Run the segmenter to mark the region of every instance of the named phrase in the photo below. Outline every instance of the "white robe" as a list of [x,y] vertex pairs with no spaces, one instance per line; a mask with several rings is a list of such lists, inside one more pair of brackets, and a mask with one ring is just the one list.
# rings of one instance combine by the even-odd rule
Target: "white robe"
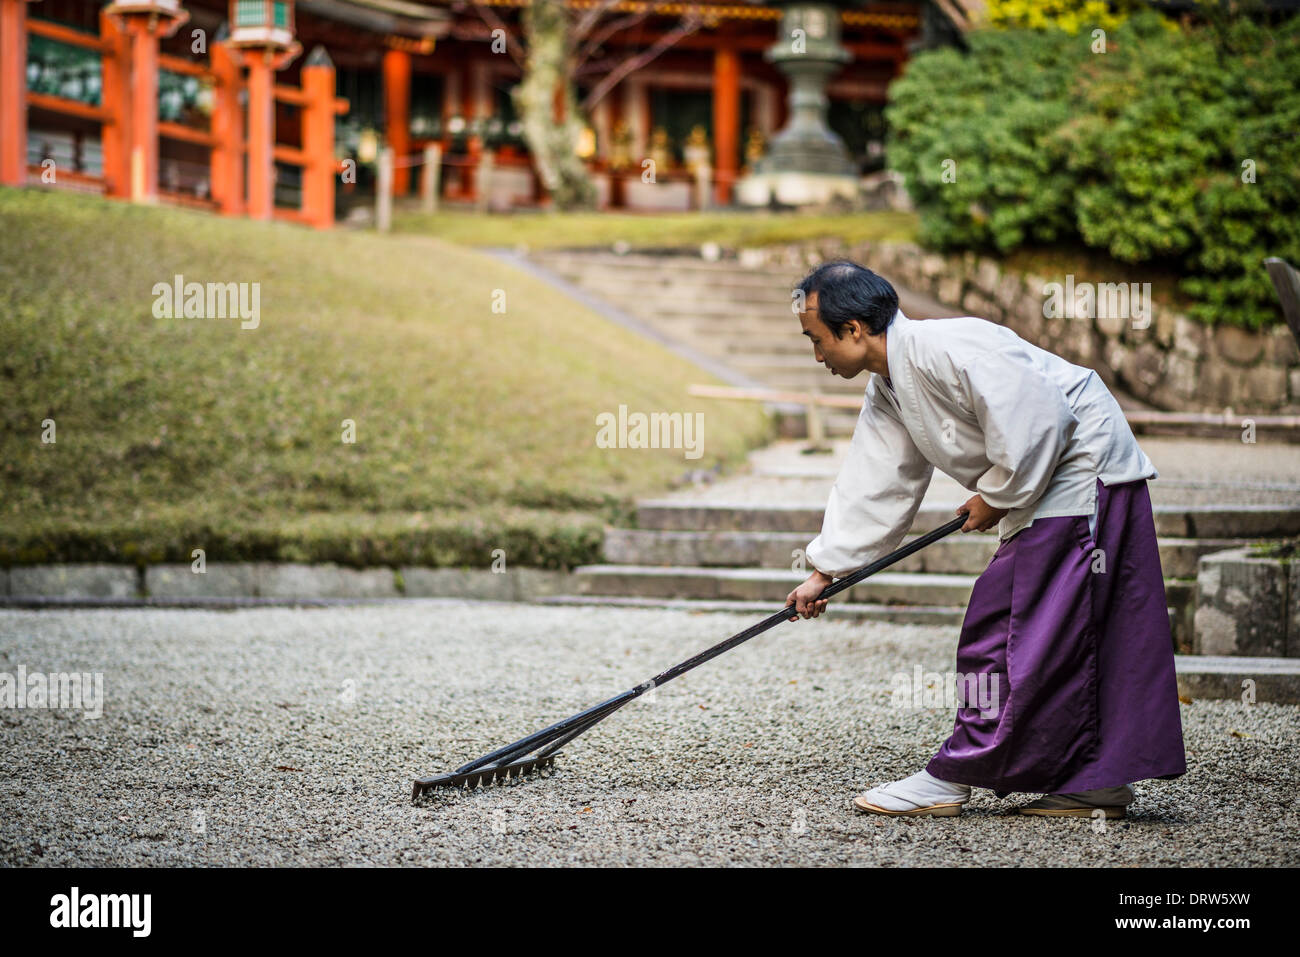
[[872,373],[847,456],[830,495],[820,535],[805,550],[811,565],[830,576],[843,577],[897,548],[908,532],[936,467],[996,508],[1009,510],[997,528],[1003,541],[1041,517],[1094,515],[1098,477],[1106,486],[1157,477],[1156,469],[1139,447],[1117,402],[1095,373],[1026,342],[1009,329],[978,318],[910,320],[900,311],[888,328],[886,348],[890,379]]

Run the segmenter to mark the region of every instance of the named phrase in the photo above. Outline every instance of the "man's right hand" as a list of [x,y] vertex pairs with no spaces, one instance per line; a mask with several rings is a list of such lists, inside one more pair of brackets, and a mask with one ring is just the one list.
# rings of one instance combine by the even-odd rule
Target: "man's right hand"
[[787,598],[787,606],[793,606],[797,614],[789,620],[794,620],[801,615],[805,619],[818,617],[827,608],[828,600],[816,600],[818,595],[834,581],[831,577],[815,570],[807,579],[791,592]]

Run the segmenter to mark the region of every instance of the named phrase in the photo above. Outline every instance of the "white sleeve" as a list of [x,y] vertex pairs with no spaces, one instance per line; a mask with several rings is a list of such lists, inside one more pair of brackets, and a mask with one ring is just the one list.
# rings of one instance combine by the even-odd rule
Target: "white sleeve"
[[884,399],[875,399],[875,387],[868,389],[845,461],[830,494],[820,535],[806,547],[807,558],[816,569],[835,578],[846,576],[898,547],[910,527],[931,478],[933,467],[922,455],[896,413]]
[[1045,495],[1061,457],[1069,445],[1078,422],[1061,388],[1033,364],[1029,355],[1017,346],[982,354],[961,370],[961,380],[985,438],[987,459],[993,464],[976,482],[976,491],[994,508],[1011,510],[1028,506]]

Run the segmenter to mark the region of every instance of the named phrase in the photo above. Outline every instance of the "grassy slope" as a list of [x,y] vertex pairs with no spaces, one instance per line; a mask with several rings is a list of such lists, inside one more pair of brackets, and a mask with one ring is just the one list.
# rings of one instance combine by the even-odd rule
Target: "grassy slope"
[[[548,287],[472,251],[425,237],[312,231],[51,193],[0,190],[0,296],[2,431],[0,435],[0,563],[58,560],[188,560],[191,547],[206,547],[208,560],[256,558],[487,564],[496,546],[518,565],[591,560],[599,541],[599,516],[634,496],[661,489],[686,470],[734,460],[766,434],[767,422],[755,407],[688,398],[685,387],[708,378],[679,359],[584,310]],[[622,403],[637,411],[705,411],[705,457],[690,462],[679,451],[607,450],[595,446],[596,415]],[[178,273],[188,281],[261,282],[261,327],[242,331],[236,319],[154,319],[152,286]],[[57,444],[40,443],[41,420],[57,422]],[[343,419],[356,422],[356,444],[341,442]],[[505,290],[506,313],[492,313],[493,292]]]
[[835,237],[849,243],[890,240],[911,241],[915,238],[916,217],[907,213],[885,212],[812,215],[808,214],[730,211],[642,214],[603,212],[571,213],[525,213],[484,215],[463,211],[444,211],[429,216],[409,209],[395,215],[396,230],[434,236],[468,245],[511,246],[521,243],[533,248],[609,245],[622,240],[634,247],[696,246],[709,241],[728,247],[755,246]]

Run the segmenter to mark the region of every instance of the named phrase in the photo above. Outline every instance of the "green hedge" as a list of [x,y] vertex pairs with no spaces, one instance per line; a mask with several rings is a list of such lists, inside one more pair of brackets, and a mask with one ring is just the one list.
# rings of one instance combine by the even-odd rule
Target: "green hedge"
[[191,516],[178,511],[157,512],[138,520],[79,520],[37,518],[0,526],[0,566],[92,561],[128,564],[191,563],[193,549],[203,548],[206,561],[331,562],[352,567],[412,565],[442,567],[489,567],[500,548],[509,567],[564,569],[601,561],[604,520],[614,516],[498,507],[418,514],[319,513],[249,521]]
[[[1091,32],[983,30],[970,35],[970,51],[940,50],[918,55],[891,89],[889,164],[903,174],[921,217],[921,242],[941,249],[964,248],[1007,252],[1022,247],[1082,242],[1123,263],[1150,264],[1178,272],[1193,316],[1207,322],[1259,327],[1279,321],[1280,312],[1261,260],[1270,255],[1300,261],[1300,17],[1270,27],[1247,20],[1196,29],[1175,29],[1156,13],[1144,13],[1106,34],[1106,53],[1094,52]],[[944,182],[945,160],[955,161],[955,182]],[[1252,163],[1254,182],[1246,182],[1245,161]]]

